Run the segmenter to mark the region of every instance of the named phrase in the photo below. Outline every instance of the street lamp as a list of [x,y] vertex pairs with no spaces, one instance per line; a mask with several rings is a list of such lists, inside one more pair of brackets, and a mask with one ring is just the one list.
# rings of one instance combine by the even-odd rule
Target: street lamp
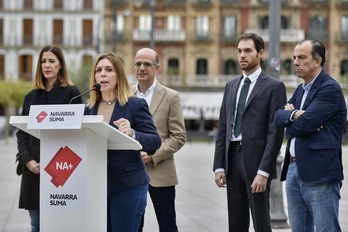
[[[269,61],[269,74],[274,77],[278,79],[280,78],[280,24],[281,1],[277,0],[270,0],[269,3]],[[277,180],[278,181],[273,181],[271,186],[270,201],[270,210],[271,224],[272,228],[289,228],[287,221],[287,216],[284,211],[282,185],[278,178]],[[280,179],[281,168],[281,164],[283,163],[283,158],[278,154],[276,166],[277,174]]]
[[113,0],[113,8],[111,17],[112,27],[112,33],[111,37],[113,39],[111,40],[112,46],[112,50],[115,54],[116,52],[116,46],[117,30],[117,0]]
[[155,45],[154,36],[155,20],[154,13],[155,13],[156,1],[154,0],[150,0],[150,6],[151,18],[151,22],[150,39],[150,48],[153,49],[154,49]]
[[156,0],[134,0],[134,3],[137,8],[141,7],[144,3],[149,2],[150,10],[151,21],[150,36],[150,48],[153,49],[154,49],[155,45],[154,33],[155,23],[155,16]]

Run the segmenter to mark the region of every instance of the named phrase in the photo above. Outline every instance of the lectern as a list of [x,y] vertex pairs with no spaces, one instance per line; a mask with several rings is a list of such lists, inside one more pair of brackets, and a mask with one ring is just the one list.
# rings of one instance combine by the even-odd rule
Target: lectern
[[[40,139],[40,231],[45,232],[84,232],[107,231],[107,149],[120,150],[139,150],[143,147],[135,140],[112,127],[103,121],[103,116],[83,116],[84,105],[58,105],[32,106],[29,116],[11,116],[10,124]],[[77,121],[77,123],[66,123],[70,120]],[[40,126],[31,125],[36,123]],[[74,117],[78,119],[70,119]]]

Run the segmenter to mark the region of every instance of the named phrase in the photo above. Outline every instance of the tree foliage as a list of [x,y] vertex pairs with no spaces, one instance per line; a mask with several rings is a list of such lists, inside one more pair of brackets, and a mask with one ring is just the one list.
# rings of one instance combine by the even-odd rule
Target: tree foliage
[[33,88],[32,82],[19,81],[13,82],[15,81],[9,81],[5,80],[7,81],[0,81],[0,104],[5,108],[6,108],[10,105],[16,108],[20,108],[22,105],[24,100],[24,96]]

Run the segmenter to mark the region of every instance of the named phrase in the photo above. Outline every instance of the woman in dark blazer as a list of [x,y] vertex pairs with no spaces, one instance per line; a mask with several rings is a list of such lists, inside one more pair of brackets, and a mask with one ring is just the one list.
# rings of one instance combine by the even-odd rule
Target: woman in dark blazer
[[[60,104],[68,104],[71,99],[79,94],[78,89],[73,84],[68,76],[64,56],[62,51],[59,47],[53,46],[46,46],[41,51],[37,63],[37,67],[34,82],[34,89],[25,96],[24,102],[21,115],[26,116],[29,114],[30,106],[35,105]],[[28,209],[31,221],[31,231],[35,232],[39,231],[39,198],[40,166],[40,140],[20,130],[16,133],[18,146],[18,153],[17,158],[19,161],[18,174],[22,175],[20,195],[19,204],[19,208]],[[74,99],[73,103],[82,103],[82,98]]]
[[[91,77],[90,84],[91,88],[98,82],[101,86],[100,91],[95,91],[91,92],[87,105],[85,114],[92,115],[104,115],[104,121],[124,133],[137,140],[142,146],[142,150],[152,155],[160,147],[161,141],[153,122],[152,118],[145,100],[140,98],[134,97],[127,80],[121,60],[114,53],[107,53],[99,56],[94,66]],[[107,168],[108,188],[108,231],[137,232],[140,221],[146,206],[149,177],[147,173],[139,151],[129,150],[108,150],[108,164]]]

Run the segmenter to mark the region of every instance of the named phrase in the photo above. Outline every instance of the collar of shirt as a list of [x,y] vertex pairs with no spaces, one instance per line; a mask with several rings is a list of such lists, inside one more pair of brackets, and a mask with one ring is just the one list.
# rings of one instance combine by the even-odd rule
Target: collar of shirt
[[310,89],[314,82],[318,76],[316,76],[310,83],[306,84],[305,82],[303,83],[302,84],[302,88],[303,88],[305,92],[309,92]]
[[137,83],[136,85],[137,97],[145,99],[147,102],[147,103],[149,107],[152,100],[153,93],[156,85],[156,79],[155,79],[153,84],[147,89],[145,93],[142,93],[139,89],[139,84]]
[[256,71],[249,75],[248,76],[243,72],[243,78],[242,83],[244,83],[245,78],[248,77],[250,80],[252,84],[256,82],[257,78],[258,78],[262,71],[261,67],[259,67]]
[[261,67],[259,67],[256,71],[247,76],[243,71],[243,78],[241,82],[240,83],[237,94],[236,103],[236,108],[239,100],[239,97],[241,89],[244,83],[245,78],[248,77],[250,80],[251,81],[247,97],[247,101],[250,94],[256,83],[257,79],[258,78],[262,71]]

